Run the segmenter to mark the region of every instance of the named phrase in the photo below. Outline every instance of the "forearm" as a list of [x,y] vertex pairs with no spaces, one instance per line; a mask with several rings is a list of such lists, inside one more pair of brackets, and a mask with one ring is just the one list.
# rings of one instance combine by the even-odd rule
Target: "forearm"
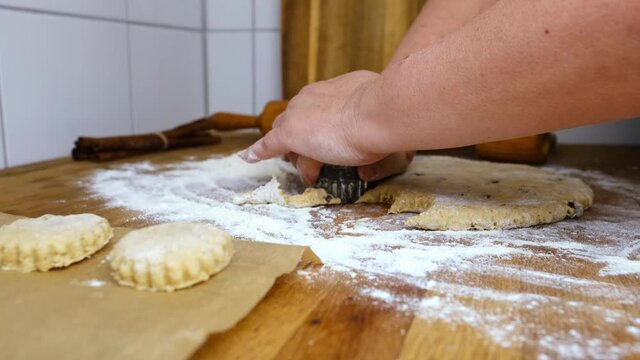
[[392,64],[405,58],[415,52],[426,48],[446,36],[467,24],[468,22],[494,4],[498,0],[429,0],[423,7],[407,33],[399,45],[389,63]]
[[593,1],[586,4],[580,0],[567,1],[545,0],[541,1],[503,0],[459,30],[426,49],[410,56],[387,69],[361,99],[359,119],[375,142],[361,145],[376,153],[389,153],[403,150],[448,148],[529,135],[597,122],[631,117],[640,114],[640,23],[640,5],[636,2],[612,1]]

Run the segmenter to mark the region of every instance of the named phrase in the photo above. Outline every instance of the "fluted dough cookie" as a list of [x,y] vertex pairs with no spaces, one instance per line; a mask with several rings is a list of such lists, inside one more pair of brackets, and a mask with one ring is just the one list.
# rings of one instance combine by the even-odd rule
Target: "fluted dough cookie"
[[5,270],[12,270],[24,272],[37,271],[47,271],[53,268],[65,267],[84,259],[92,255],[106,245],[113,235],[113,231],[108,222],[103,218],[93,214],[79,214],[66,216],[46,215],[33,219],[20,219],[0,227],[0,269]]
[[160,291],[172,291],[188,287],[208,279],[225,268],[230,262],[233,255],[232,236],[210,224],[184,223],[167,223],[133,231],[124,236],[114,247],[110,255],[113,275],[119,284],[136,288],[137,290]]

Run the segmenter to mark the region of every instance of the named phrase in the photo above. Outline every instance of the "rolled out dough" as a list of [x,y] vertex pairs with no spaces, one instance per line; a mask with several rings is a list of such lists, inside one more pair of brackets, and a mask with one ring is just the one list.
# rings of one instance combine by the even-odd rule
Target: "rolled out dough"
[[124,236],[114,247],[110,254],[113,275],[119,284],[140,290],[169,292],[188,287],[208,279],[213,275],[223,270],[230,262],[234,252],[231,235],[209,224],[189,223],[167,223],[132,231]]
[[549,223],[580,216],[593,203],[593,190],[579,179],[560,175],[554,172],[526,165],[502,164],[483,161],[476,161],[440,156],[418,156],[413,161],[406,173],[386,181],[362,196],[358,201],[362,203],[376,203],[380,202],[390,204],[389,213],[415,212],[420,214],[407,219],[406,224],[413,227],[431,230],[481,230],[517,228]]
[[[593,203],[593,190],[579,179],[561,175],[551,171],[525,165],[505,164],[470,160],[441,156],[417,156],[404,174],[384,181],[359,199],[358,203],[386,203],[391,205],[388,213],[420,213],[405,221],[408,226],[430,230],[484,230],[517,228],[549,223],[580,216]],[[339,199],[332,199],[321,189],[308,189],[302,194],[293,196],[284,194],[275,176],[269,183],[249,193],[236,196],[235,203],[240,204],[257,204],[272,203],[293,207],[304,207],[339,203]]]

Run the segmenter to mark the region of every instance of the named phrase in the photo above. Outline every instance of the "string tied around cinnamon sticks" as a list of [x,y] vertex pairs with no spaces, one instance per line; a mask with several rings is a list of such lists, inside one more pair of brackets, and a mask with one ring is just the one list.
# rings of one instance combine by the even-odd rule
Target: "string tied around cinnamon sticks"
[[165,136],[163,132],[156,132],[155,135],[157,135],[163,142],[163,150],[165,150],[167,149],[169,145],[169,141],[167,137]]

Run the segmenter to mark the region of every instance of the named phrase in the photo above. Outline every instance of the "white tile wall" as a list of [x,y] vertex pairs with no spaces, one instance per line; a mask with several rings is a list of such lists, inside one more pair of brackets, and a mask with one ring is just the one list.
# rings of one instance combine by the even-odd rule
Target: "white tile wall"
[[255,92],[256,99],[255,104],[256,113],[260,113],[265,104],[269,101],[282,99],[283,96],[282,91],[281,48],[281,36],[279,31],[271,31],[269,32],[257,32],[255,35]]
[[207,0],[207,27],[210,29],[250,29],[253,27],[252,22],[252,16],[253,12],[252,5],[252,0]]
[[80,15],[85,15],[110,18],[119,19],[126,19],[126,0],[0,0],[0,5],[3,5],[22,8],[73,14]]
[[281,0],[254,0],[255,6],[255,29],[267,29],[272,30],[281,28]]
[[8,162],[10,166],[61,156],[68,154],[77,135],[111,135],[131,132],[127,58],[127,33],[125,24],[19,12],[0,9],[0,72],[3,115]]
[[[2,169],[6,167],[5,156],[5,146],[4,141],[3,124],[2,115],[1,110],[2,112],[1,102],[0,104],[0,169]],[[1,83],[1,78],[0,81]]]
[[204,94],[205,82],[203,58],[202,33],[170,29],[161,29],[142,26],[131,26],[130,31],[133,110],[133,115],[136,132],[160,131],[178,125],[205,115],[205,98]]
[[150,23],[197,28],[202,28],[202,4],[201,0],[128,0],[128,16],[129,20]]
[[211,112],[226,111],[224,112],[254,113],[253,84],[252,41],[252,34],[248,32],[215,32],[208,35],[209,108]]

